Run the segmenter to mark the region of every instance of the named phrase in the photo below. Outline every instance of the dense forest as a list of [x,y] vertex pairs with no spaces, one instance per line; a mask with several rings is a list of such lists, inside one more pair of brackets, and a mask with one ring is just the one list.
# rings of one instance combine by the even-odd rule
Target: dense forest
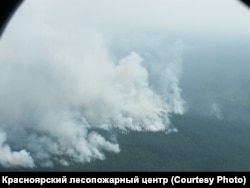
[[[54,168],[36,168],[31,171],[107,171],[171,171],[231,171],[249,171],[250,167],[249,158],[250,160],[249,137],[250,127],[243,123],[229,122],[211,118],[172,115],[172,122],[179,131],[166,134],[162,132],[157,133],[145,132],[132,132],[125,134],[117,133],[117,139],[120,145],[121,152],[117,154],[110,153],[106,153],[106,159],[102,161],[98,160],[83,164],[75,164],[68,167],[58,166]],[[1,171],[12,171],[12,169],[1,169]],[[14,169],[24,171],[31,169]]]
[[234,122],[229,122],[205,118],[182,116],[173,116],[172,119],[173,123],[178,129],[178,133],[172,133],[168,134],[160,133],[153,133],[143,132],[145,133],[132,132],[125,135],[120,133],[118,136],[118,140],[122,149],[121,153],[117,154],[107,154],[107,159],[103,161],[95,161],[88,164],[78,165],[63,169],[61,167],[59,170],[99,171],[249,171],[250,167],[249,158],[250,160],[249,137],[250,127],[245,124]]

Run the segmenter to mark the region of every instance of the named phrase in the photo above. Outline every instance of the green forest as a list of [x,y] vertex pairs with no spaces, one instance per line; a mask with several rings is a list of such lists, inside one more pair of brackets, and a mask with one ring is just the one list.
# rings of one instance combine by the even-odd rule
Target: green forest
[[250,171],[250,152],[249,139],[250,127],[243,123],[229,122],[210,118],[172,115],[172,120],[173,124],[178,130],[177,134],[174,132],[167,134],[161,132],[157,133],[141,132],[131,132],[127,134],[117,134],[117,139],[120,145],[121,152],[117,154],[110,153],[106,153],[106,159],[103,161],[97,160],[90,163],[72,165],[69,167],[64,167],[60,166],[52,169],[38,169],[36,170],[75,171],[172,171]]

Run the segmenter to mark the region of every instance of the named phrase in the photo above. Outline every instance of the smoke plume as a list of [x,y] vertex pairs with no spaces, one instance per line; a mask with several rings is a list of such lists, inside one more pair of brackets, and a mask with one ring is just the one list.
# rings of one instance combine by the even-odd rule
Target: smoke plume
[[[96,159],[105,160],[105,152],[112,152],[117,153],[122,149],[117,142],[102,135],[100,130],[106,131],[110,133],[117,131],[123,132],[134,131],[170,131],[169,114],[173,113],[184,114],[184,102],[181,97],[181,90],[179,86],[179,79],[181,72],[181,55],[174,44],[173,50],[176,54],[172,62],[158,62],[153,66],[146,63],[146,59],[132,49],[126,56],[118,60],[106,46],[105,37],[100,31],[93,30],[77,24],[67,23],[63,26],[55,24],[47,23],[47,17],[42,16],[34,18],[30,18],[29,23],[22,27],[21,17],[17,17],[15,22],[7,29],[1,41],[0,48],[0,164],[4,167],[22,167],[31,168],[40,166],[45,167],[51,167],[56,164],[68,166],[73,162],[85,163]],[[35,12],[28,5],[25,10],[31,12]]]

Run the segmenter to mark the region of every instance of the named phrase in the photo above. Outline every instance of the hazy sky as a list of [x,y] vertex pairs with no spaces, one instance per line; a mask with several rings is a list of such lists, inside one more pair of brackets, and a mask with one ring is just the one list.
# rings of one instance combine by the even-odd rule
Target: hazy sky
[[237,0],[154,0],[42,0],[38,1],[26,0],[15,15],[22,20],[36,19],[38,17],[46,17],[46,23],[60,24],[58,20],[59,15],[62,23],[77,23],[82,25],[107,26],[139,26],[155,28],[167,28],[177,30],[217,32],[242,34],[240,33],[250,33],[250,9]]

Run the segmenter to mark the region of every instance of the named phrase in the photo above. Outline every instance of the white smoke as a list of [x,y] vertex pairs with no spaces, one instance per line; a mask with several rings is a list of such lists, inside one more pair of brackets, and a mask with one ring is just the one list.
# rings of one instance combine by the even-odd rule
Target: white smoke
[[210,111],[209,115],[212,116],[213,116],[220,120],[223,119],[223,115],[221,111],[221,108],[219,104],[214,102],[215,103],[212,103],[210,107]]
[[[20,23],[13,24],[4,36],[0,45],[0,155],[0,164],[5,167],[26,167],[31,168],[37,166],[52,167],[55,163],[67,166],[74,162],[89,162],[95,159],[105,160],[105,151],[118,153],[120,149],[118,143],[113,140],[109,140],[100,134],[100,130],[111,132],[116,130],[124,132],[131,131],[170,131],[168,113],[184,114],[184,103],[181,97],[181,91],[179,87],[180,65],[178,52],[176,63],[165,63],[162,70],[153,74],[155,80],[160,83],[162,88],[161,92],[155,91],[149,78],[151,72],[148,67],[143,64],[144,60],[137,52],[132,52],[118,61],[114,61],[105,45],[102,34],[71,23],[66,23],[64,28],[53,24],[44,24],[47,17],[31,18],[26,26],[20,27]],[[33,10],[26,8],[31,12],[35,12]],[[18,26],[18,35],[16,32]]]
[[2,165],[4,167],[13,167],[11,166],[20,167],[30,167],[30,168],[34,167],[34,162],[29,153],[25,150],[24,149],[20,151],[12,151],[10,147],[6,143],[6,134],[2,132],[0,132],[0,165]]
[[157,87],[154,86],[154,89],[161,95],[163,100],[167,103],[167,107],[169,111],[169,112],[183,115],[185,111],[184,105],[185,107],[185,101],[182,99],[181,94],[182,90],[180,89],[179,84],[180,77],[182,73],[182,60],[181,56],[184,45],[182,41],[176,40],[178,41],[175,41],[171,48],[171,52],[170,52],[173,57],[167,63],[166,60],[167,59],[164,55],[163,57],[160,61],[153,64],[152,64],[149,70],[153,76],[153,81],[154,83]]

